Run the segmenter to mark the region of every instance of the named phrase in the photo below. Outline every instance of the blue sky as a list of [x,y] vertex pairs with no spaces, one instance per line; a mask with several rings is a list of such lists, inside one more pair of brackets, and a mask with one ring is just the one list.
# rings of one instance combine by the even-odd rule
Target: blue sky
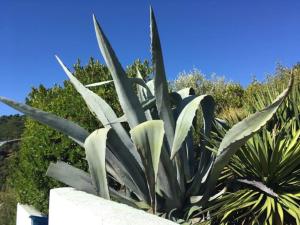
[[[41,84],[50,87],[57,83],[61,83],[66,77],[54,58],[54,54],[58,54],[69,68],[75,63],[78,57],[85,64],[91,56],[104,61],[99,53],[92,22],[92,13],[95,13],[116,52],[124,66],[131,64],[136,58],[150,59],[149,46],[149,4],[154,7],[164,53],[166,70],[169,79],[173,79],[179,72],[188,71],[195,67],[208,75],[215,73],[223,75],[229,80],[240,82],[244,85],[250,82],[254,75],[261,80],[266,74],[273,73],[278,62],[288,67],[300,61],[300,0],[251,0],[246,1],[236,0],[163,0],[146,1],[142,0],[48,0],[11,0],[2,2],[0,10],[0,95],[15,99],[23,102],[31,87]],[[0,115],[16,112],[0,103]]]

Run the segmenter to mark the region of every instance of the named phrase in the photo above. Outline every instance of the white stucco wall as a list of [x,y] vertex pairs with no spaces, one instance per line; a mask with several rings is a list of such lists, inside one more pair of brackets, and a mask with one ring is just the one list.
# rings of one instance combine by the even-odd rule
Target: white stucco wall
[[126,205],[103,199],[99,197],[69,188],[60,188],[56,189],[52,189],[50,193],[49,220],[49,225],[64,225],[68,224],[77,225],[81,225],[85,224],[92,225],[175,225],[175,223],[145,212],[141,210],[137,210]]
[[16,225],[31,225],[31,219],[28,217],[33,216],[42,216],[42,214],[37,210],[31,206],[19,204],[18,202],[17,209],[17,214],[16,221]]

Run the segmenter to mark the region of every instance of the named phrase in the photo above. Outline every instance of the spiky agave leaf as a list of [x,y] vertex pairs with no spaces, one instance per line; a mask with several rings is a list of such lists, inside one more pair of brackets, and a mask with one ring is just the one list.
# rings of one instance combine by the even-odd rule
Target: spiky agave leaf
[[[47,171],[47,176],[51,177],[61,182],[78,190],[85,191],[92,194],[96,195],[96,190],[93,184],[92,179],[88,173],[70,165],[64,162],[59,161],[55,163],[51,163]],[[149,209],[151,207],[144,202],[140,202],[136,201],[131,198],[125,196],[113,189],[113,188],[109,187],[109,192],[111,199],[121,203],[129,205],[135,208]]]
[[78,190],[84,191],[95,195],[97,194],[96,189],[92,182],[91,178],[89,174],[64,162],[60,161],[59,161],[55,163],[50,163],[50,164],[46,173],[46,175],[53,178]]
[[[133,191],[137,190],[140,197],[146,200],[148,199],[146,191],[146,182],[143,176],[142,165],[140,158],[128,134],[122,125],[118,122],[118,118],[113,110],[102,98],[91,91],[78,81],[57,56],[56,57],[58,61],[74,86],[77,91],[78,91],[85,101],[91,112],[93,112],[101,123],[107,128],[113,128],[113,132],[110,132],[109,136],[113,135],[115,137],[113,139],[109,138],[107,144],[111,152],[118,158],[120,162],[124,164],[123,170],[124,168],[127,171],[121,170],[120,173],[123,173],[124,180],[127,177],[132,177],[133,181],[136,182],[135,188],[131,190]],[[115,161],[111,163],[119,163]],[[133,188],[131,185],[129,187]],[[128,120],[127,115],[126,118]]]
[[117,119],[118,119],[115,113],[111,107],[102,98],[91,91],[78,81],[63,63],[57,55],[56,58],[66,74],[75,88],[85,101],[90,110],[104,126],[108,128],[112,127],[119,136],[121,141],[120,145],[125,145],[131,153],[131,154],[135,156],[138,161],[139,157],[136,152],[127,132],[125,130],[120,123],[116,123]]
[[132,84],[126,74],[120,63],[117,58],[115,53],[96,19],[94,15],[93,16],[94,25],[98,43],[100,50],[109,69],[113,78],[116,89],[121,106],[127,118],[130,127],[132,128],[141,123],[147,120],[146,118],[137,96],[132,88]]
[[190,102],[186,105],[180,114],[176,122],[176,126],[174,142],[173,143],[171,153],[171,157],[172,159],[181,147],[182,144],[186,138],[188,133],[191,128],[193,120],[195,116],[196,111],[199,107],[200,103],[206,101],[210,103],[205,105],[207,105],[207,108],[203,109],[203,111],[208,111],[204,113],[205,115],[210,116],[209,119],[203,121],[207,127],[207,131],[208,129],[210,131],[213,120],[214,105],[215,105],[213,98],[209,95],[202,95],[200,96],[195,98]]
[[148,121],[141,124],[133,128],[130,132],[132,139],[135,144],[143,162],[150,192],[152,209],[156,212],[156,198],[155,189],[159,164],[162,147],[165,130],[164,132],[164,128],[163,121],[159,120],[151,120],[153,121]]
[[[152,62],[154,78],[154,90],[155,94],[156,106],[159,118],[164,121],[164,126],[166,134],[166,138],[168,145],[165,145],[165,149],[170,153],[170,149],[174,140],[175,124],[174,116],[173,116],[169,94],[167,80],[165,72],[162,52],[159,35],[155,18],[154,13],[152,7],[150,7],[150,28],[151,48]],[[179,157],[175,157],[176,172],[176,176],[181,190],[183,193],[185,190],[185,181],[183,168]]]
[[35,108],[22,103],[17,102],[4,97],[0,97],[0,101],[13,108],[31,117],[36,120],[57,130],[61,132],[75,140],[83,146],[83,144],[85,140],[89,134],[89,132],[75,123],[55,115]]
[[106,149],[106,145],[107,133],[109,132],[109,128],[103,128],[95,131],[90,135],[88,137],[85,141],[84,145],[86,154],[86,158],[88,162],[90,174],[94,185],[96,189],[96,193],[100,196],[106,199],[110,199],[108,188],[106,173],[105,161]]
[[[113,131],[108,134],[114,138],[109,138],[111,142],[113,140],[113,144],[108,147],[108,151],[107,159],[111,165],[118,169],[118,173],[120,174],[123,179],[122,181],[133,191],[142,199],[148,200],[146,182],[143,176],[142,170],[139,166],[136,161],[128,151],[129,150],[121,147],[123,145],[119,145],[119,139]],[[0,101],[23,113],[44,124],[65,134],[78,143],[82,146],[84,146],[84,141],[89,135],[88,131],[76,124],[70,121],[52,114],[32,107],[25,104],[16,102],[12,100],[2,97],[0,97]],[[112,152],[118,156],[118,158],[115,157]]]
[[175,123],[172,112],[171,107],[171,103],[169,97],[168,85],[164,67],[162,52],[158,31],[154,14],[152,7],[150,7],[150,26],[151,46],[152,62],[153,66],[154,80],[154,89],[157,109],[159,116],[164,122],[167,140],[171,147],[174,139]]

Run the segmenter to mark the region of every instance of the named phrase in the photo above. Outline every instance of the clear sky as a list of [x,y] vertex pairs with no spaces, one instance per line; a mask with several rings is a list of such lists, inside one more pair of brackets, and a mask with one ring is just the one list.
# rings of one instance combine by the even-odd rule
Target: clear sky
[[[240,82],[244,85],[250,82],[254,75],[261,80],[266,74],[274,72],[277,62],[289,67],[300,60],[300,0],[162,0],[31,0],[1,0],[0,13],[0,95],[15,99],[23,102],[31,87],[43,84],[48,88],[57,83],[61,83],[66,77],[53,56],[57,53],[70,68],[79,57],[84,65],[91,55],[104,62],[99,52],[93,28],[92,13],[95,13],[116,52],[124,66],[131,64],[136,58],[150,59],[149,46],[149,4],[153,6],[158,24],[164,54],[166,71],[169,79],[173,79],[179,72],[188,71],[195,67],[208,75],[215,73],[223,75],[229,80]],[[0,103],[0,115],[16,113]]]

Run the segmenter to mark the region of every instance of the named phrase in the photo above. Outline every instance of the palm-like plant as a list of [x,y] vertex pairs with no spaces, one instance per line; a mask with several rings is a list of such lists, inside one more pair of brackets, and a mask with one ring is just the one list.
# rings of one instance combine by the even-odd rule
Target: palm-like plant
[[279,127],[275,127],[271,132],[265,129],[253,136],[237,154],[233,156],[228,166],[230,170],[230,179],[232,179],[228,186],[228,193],[221,197],[214,203],[219,207],[214,207],[215,212],[211,215],[218,218],[218,224],[222,223],[227,224],[300,224],[300,135],[300,131],[297,127],[296,120],[292,120]]
[[[238,149],[272,117],[290,91],[293,79],[291,81],[288,88],[281,93],[268,107],[233,126],[226,134],[217,151],[213,153],[207,146],[211,131],[215,123],[214,114],[215,103],[211,95],[192,96],[189,88],[181,90],[175,93],[169,93],[156,22],[151,8],[150,16],[151,24],[151,47],[154,78],[146,83],[137,72],[138,78],[128,78],[105,35],[94,16],[94,24],[97,38],[101,52],[114,80],[88,85],[89,87],[114,83],[124,116],[118,118],[107,102],[80,83],[57,57],[60,64],[76,89],[81,95],[91,111],[104,126],[90,134],[85,129],[70,121],[17,102],[1,97],[1,101],[41,122],[50,126],[64,133],[85,148],[86,156],[89,166],[89,174],[62,162],[52,163],[47,171],[47,175],[76,188],[102,197],[128,204],[134,207],[146,209],[155,213],[168,213],[169,217],[182,218],[185,211],[190,209],[193,204],[202,207],[206,206],[217,182],[221,172]],[[197,149],[193,148],[192,135],[193,119],[198,108],[202,108],[203,120],[203,127],[194,127],[194,129],[202,129],[201,145]],[[119,192],[109,185],[108,179],[112,179],[123,187]],[[122,122],[128,123],[130,129],[130,133],[122,126]],[[137,84],[137,94],[132,86]]]
[[[297,66],[294,70],[296,81],[288,98],[284,103],[285,107],[281,107],[273,118],[268,123],[267,128],[256,134],[248,141],[243,149],[233,156],[226,172],[226,177],[232,179],[228,186],[229,192],[215,202],[216,205],[211,207],[214,211],[213,215],[216,219],[217,223],[232,224],[300,224],[300,165],[299,161],[300,155],[300,125],[299,121],[300,117],[299,111],[300,101],[300,86],[298,82],[299,74]],[[283,74],[279,77],[275,77],[270,83],[264,84],[265,88],[258,91],[252,98],[250,102],[250,110],[257,110],[262,108],[264,104],[269,104],[282,87],[282,82],[286,80],[287,72],[283,70]],[[222,136],[225,132],[220,132]]]

